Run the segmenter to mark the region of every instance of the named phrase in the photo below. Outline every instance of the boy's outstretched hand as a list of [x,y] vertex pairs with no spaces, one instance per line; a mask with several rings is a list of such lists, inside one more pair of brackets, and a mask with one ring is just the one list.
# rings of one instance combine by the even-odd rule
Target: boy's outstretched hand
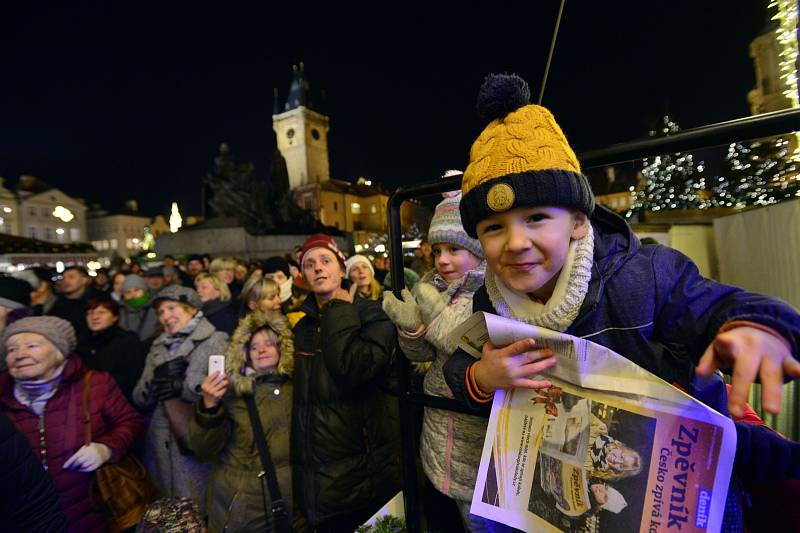
[[718,334],[706,350],[699,362],[696,371],[699,376],[708,376],[718,369],[732,369],[732,384],[729,396],[729,410],[732,416],[741,417],[750,387],[758,377],[762,386],[761,401],[762,407],[768,412],[776,414],[780,411],[783,384],[785,376],[796,378],[800,377],[800,363],[792,357],[791,351],[783,339],[759,329],[743,326]]
[[543,388],[551,386],[551,382],[546,380],[534,380],[529,377],[538,374],[557,363],[550,348],[534,349],[535,343],[534,339],[524,339],[498,349],[488,340],[482,348],[482,358],[476,362],[474,378],[477,385],[484,392],[489,393],[502,389],[517,387],[535,389]]

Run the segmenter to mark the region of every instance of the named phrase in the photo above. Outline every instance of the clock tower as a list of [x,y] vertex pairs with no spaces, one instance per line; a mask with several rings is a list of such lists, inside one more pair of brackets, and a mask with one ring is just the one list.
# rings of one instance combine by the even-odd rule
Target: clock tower
[[329,117],[311,109],[308,83],[304,78],[303,62],[293,66],[293,77],[286,102],[281,110],[276,96],[274,113],[272,117],[278,150],[285,159],[289,178],[289,186],[292,190],[305,185],[322,183],[330,179],[328,148]]

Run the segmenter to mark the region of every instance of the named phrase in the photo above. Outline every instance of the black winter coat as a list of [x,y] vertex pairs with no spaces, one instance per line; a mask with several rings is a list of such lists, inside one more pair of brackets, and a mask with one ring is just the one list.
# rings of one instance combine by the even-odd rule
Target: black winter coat
[[59,496],[52,481],[30,448],[26,439],[16,428],[6,414],[0,411],[0,513],[3,531],[47,532],[67,532],[67,520],[62,511]]
[[204,303],[202,308],[203,314],[208,321],[219,331],[221,331],[231,336],[238,323],[238,317],[234,305],[232,301],[223,301],[219,299],[214,299]]
[[382,310],[380,302],[357,298],[353,304],[335,299],[318,310],[315,298],[311,294],[301,307],[302,316],[293,329],[295,336],[294,403],[291,437],[295,500],[312,528],[321,522],[342,514],[363,515],[365,520],[396,494],[400,487],[400,453],[398,400],[389,393],[397,330]]
[[94,370],[107,372],[112,375],[123,394],[132,404],[132,391],[143,371],[147,348],[139,339],[136,333],[124,330],[115,325],[97,333],[91,333],[79,342],[76,352],[87,366]]

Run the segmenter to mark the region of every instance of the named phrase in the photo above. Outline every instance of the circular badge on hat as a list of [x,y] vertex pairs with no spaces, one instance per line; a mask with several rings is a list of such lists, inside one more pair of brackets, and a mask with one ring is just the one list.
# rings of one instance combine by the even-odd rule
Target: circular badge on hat
[[494,185],[490,188],[487,194],[487,204],[493,211],[498,212],[506,211],[513,205],[515,198],[514,192],[510,185],[503,183]]

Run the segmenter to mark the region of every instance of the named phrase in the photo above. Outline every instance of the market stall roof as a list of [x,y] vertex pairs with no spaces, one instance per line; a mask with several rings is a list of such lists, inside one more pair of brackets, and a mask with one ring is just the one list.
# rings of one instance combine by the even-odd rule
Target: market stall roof
[[0,255],[25,255],[29,254],[64,255],[69,255],[82,254],[96,256],[96,252],[94,248],[91,244],[82,242],[74,242],[66,243],[52,242],[5,234],[0,234]]

